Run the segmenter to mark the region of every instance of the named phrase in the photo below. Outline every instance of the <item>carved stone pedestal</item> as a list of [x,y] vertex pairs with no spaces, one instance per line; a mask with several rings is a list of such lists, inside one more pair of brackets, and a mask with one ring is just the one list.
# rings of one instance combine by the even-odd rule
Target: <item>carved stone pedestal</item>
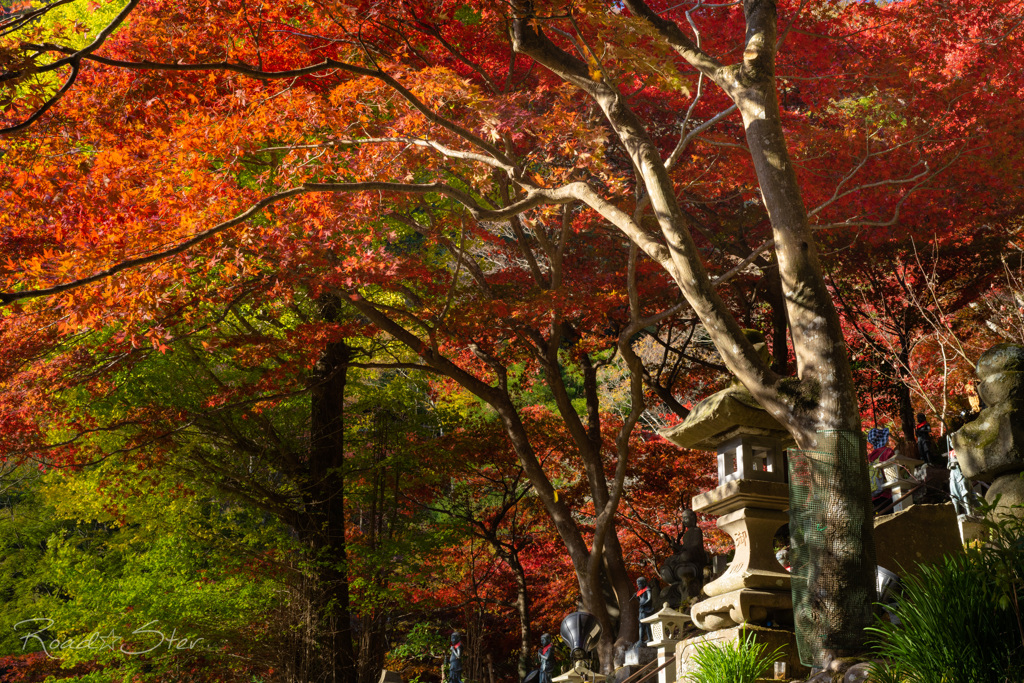
[[740,624],[749,623],[783,622],[790,624],[792,619],[792,596],[789,592],[744,588],[720,595],[711,597],[694,605],[691,614],[695,624],[706,630],[715,630],[734,627]]
[[772,542],[775,532],[788,521],[788,486],[780,481],[736,480],[694,498],[693,509],[712,514],[720,514],[717,525],[732,538],[736,548],[734,558],[727,571],[719,578],[705,585],[704,592],[710,597],[694,605],[691,615],[695,624],[706,631],[727,628],[744,623],[791,623],[792,604],[790,575],[776,559]]
[[722,516],[718,519],[717,525],[733,539],[735,544],[735,556],[727,571],[719,578],[705,585],[704,590],[710,596],[717,596],[743,588],[778,590],[788,591],[790,587],[790,574],[778,563],[772,542],[775,532],[789,520],[787,512],[746,507]]

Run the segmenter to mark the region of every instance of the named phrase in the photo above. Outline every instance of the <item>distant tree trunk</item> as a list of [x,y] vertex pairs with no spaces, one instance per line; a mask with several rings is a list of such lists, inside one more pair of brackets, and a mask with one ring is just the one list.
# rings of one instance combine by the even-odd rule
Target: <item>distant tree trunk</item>
[[329,683],[356,683],[356,667],[350,621],[350,602],[345,532],[344,463],[344,406],[348,364],[352,357],[352,350],[342,342],[328,344],[316,365],[311,376],[311,440],[309,456],[309,484],[304,496],[307,514],[303,516],[305,524],[298,532],[310,548],[311,560],[317,568],[315,589],[312,597],[320,649],[308,670],[312,681],[325,681]]
[[379,680],[387,650],[386,640],[387,613],[384,609],[374,608],[362,611],[360,621],[358,661],[358,683],[375,683]]
[[898,358],[898,370],[899,376],[895,386],[897,397],[902,431],[907,445],[907,451],[905,455],[911,457],[918,457],[915,431],[916,421],[911,396],[910,386],[908,380],[910,376],[910,353],[911,319],[909,310],[905,310],[903,316],[903,324],[899,334],[900,350]]
[[517,670],[519,681],[523,681],[532,669],[530,656],[532,644],[530,620],[530,605],[528,588],[525,571],[516,554],[509,553],[510,557],[505,560],[512,569],[516,579],[517,590],[516,609],[520,630],[520,649]]
[[[373,457],[372,470],[368,477],[371,484],[369,498],[364,501],[365,508],[361,514],[362,519],[363,543],[367,551],[379,556],[388,543],[393,540],[398,507],[398,484],[397,473],[393,478],[387,462],[391,429],[395,418],[387,409],[376,409],[373,414],[371,441],[369,445]],[[358,683],[376,683],[382,671],[387,650],[386,643],[388,609],[384,605],[375,604],[361,610],[360,619],[358,663]],[[388,588],[391,569],[384,563],[380,563],[367,578],[369,589],[383,594]]]
[[918,456],[917,452],[915,431],[916,423],[911,396],[910,390],[908,386],[905,382],[900,381],[895,383],[894,389],[896,394],[899,410],[901,427],[901,431],[905,440],[907,452],[903,455],[914,457]]

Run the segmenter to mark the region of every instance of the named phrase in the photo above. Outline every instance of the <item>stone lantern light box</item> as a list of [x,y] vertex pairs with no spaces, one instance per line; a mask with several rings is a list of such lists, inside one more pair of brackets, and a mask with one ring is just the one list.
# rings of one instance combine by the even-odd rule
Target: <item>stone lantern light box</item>
[[723,484],[740,479],[785,482],[787,478],[787,468],[780,440],[771,436],[743,433],[717,446],[719,483]]

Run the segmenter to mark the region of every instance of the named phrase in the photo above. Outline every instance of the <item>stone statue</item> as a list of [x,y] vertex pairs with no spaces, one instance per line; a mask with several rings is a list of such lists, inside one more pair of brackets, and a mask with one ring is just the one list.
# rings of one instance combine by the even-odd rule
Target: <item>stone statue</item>
[[462,649],[461,638],[459,632],[454,632],[450,638],[451,646],[449,652],[449,662],[448,683],[462,683],[461,677],[462,669],[461,659],[463,650]]
[[554,650],[550,635],[546,633],[541,635],[540,640],[540,648],[537,654],[537,658],[539,669],[539,674],[538,683],[552,683],[553,674],[555,669]]
[[790,559],[790,552],[788,546],[780,549],[776,552],[776,558],[780,565],[787,571],[792,571]]
[[[640,577],[635,581],[638,589],[636,594],[639,604],[639,619],[641,620],[654,614],[655,610],[654,605],[653,590],[648,586],[645,577]],[[640,622],[639,629],[639,642],[644,645],[652,639],[651,625]]]
[[959,517],[972,516],[975,502],[973,490],[962,472],[954,449],[950,446],[948,453],[948,468],[950,472],[949,484],[950,496],[956,513]]
[[931,430],[923,413],[916,413],[917,423],[915,430],[916,444],[919,459],[924,461],[930,465],[934,465],[937,458],[931,436]]
[[677,537],[673,555],[669,557],[659,570],[659,574],[668,587],[665,592],[665,601],[670,607],[679,608],[691,599],[699,596],[703,583],[703,570],[707,563],[707,554],[704,547],[703,533],[697,525],[696,513],[687,508],[682,514],[683,530]]
[[996,514],[1022,515],[1023,510],[1012,506],[1024,504],[1024,480],[1021,476],[1024,471],[1024,346],[1012,344],[999,344],[982,354],[977,365],[976,372],[979,379],[977,391],[985,407],[976,418],[952,434],[951,441],[959,467],[967,479],[992,483],[985,497],[988,502],[997,504]]

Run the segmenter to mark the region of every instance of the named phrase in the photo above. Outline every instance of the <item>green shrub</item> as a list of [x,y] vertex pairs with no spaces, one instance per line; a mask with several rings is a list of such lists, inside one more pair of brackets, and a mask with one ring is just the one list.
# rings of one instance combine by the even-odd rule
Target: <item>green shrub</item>
[[899,625],[881,620],[872,630],[879,636],[874,645],[878,655],[892,663],[876,669],[875,676],[879,681],[900,681],[904,683],[1018,683],[1024,680],[1024,632],[1021,627],[1019,602],[1024,584],[1024,522],[1013,518],[987,523],[989,540],[937,565],[921,567],[919,575],[904,578],[904,591],[893,610]]
[[763,643],[756,643],[753,631],[745,631],[738,642],[714,643],[706,643],[697,646],[697,650],[691,661],[698,665],[698,670],[688,676],[691,683],[752,683],[767,674],[774,661],[781,656],[781,647],[766,654],[767,645]]

